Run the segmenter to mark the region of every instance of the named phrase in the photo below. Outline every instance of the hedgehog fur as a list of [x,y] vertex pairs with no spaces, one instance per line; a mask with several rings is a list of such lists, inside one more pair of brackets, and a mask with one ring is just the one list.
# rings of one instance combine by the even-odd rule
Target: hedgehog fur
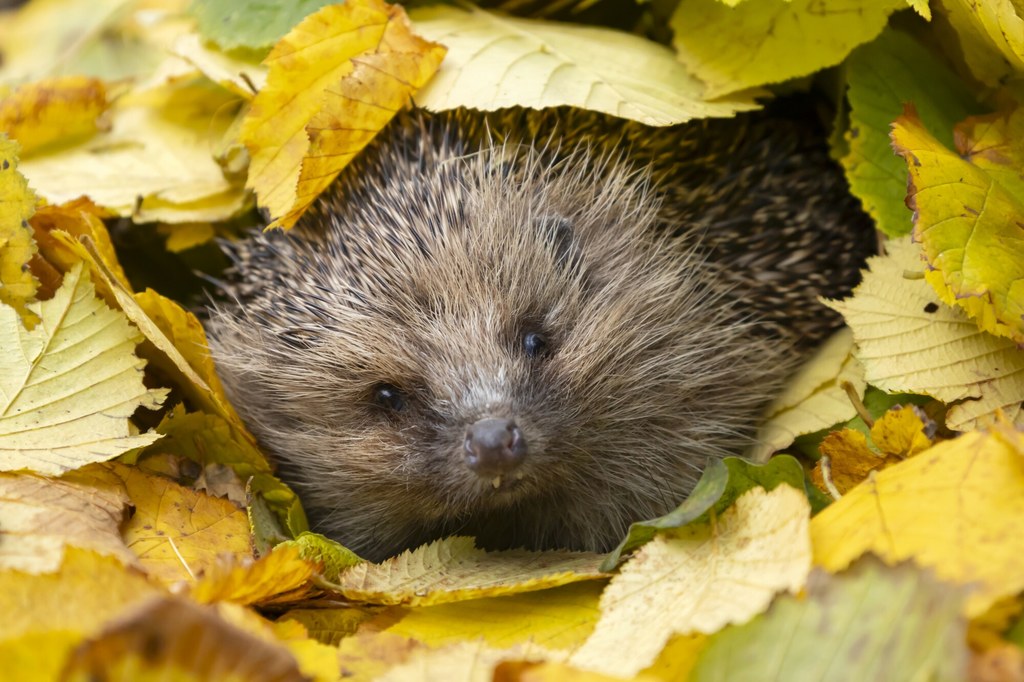
[[[401,114],[291,232],[258,234],[227,247],[235,262],[228,299],[211,307],[208,322],[216,364],[234,404],[298,492],[316,530],[375,560],[445,535],[472,534],[482,546],[607,550],[621,539],[630,522],[667,513],[691,490],[707,460],[741,452],[751,442],[757,416],[784,381],[803,349],[819,341],[837,322],[814,298],[847,292],[867,251],[864,222],[818,139],[806,140],[800,125],[760,115],[655,130],[580,111]],[[524,457],[500,472],[473,470],[469,434],[484,419],[514,425]]]

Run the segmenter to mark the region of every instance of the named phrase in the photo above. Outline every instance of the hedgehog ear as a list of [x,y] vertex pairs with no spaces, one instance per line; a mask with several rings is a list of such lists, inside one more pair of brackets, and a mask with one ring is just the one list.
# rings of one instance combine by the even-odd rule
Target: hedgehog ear
[[538,218],[538,228],[552,247],[558,265],[574,270],[580,268],[581,256],[579,246],[576,240],[572,224],[567,218],[558,214],[544,214]]

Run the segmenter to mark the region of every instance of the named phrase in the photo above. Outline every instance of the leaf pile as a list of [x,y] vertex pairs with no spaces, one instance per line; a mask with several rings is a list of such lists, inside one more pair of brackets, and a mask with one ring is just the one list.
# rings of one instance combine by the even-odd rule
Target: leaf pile
[[[1008,0],[692,0],[636,5],[615,0],[500,3],[499,8],[421,3],[408,11],[380,0],[261,2],[246,0],[32,0],[0,14],[0,607],[0,660],[18,679],[347,680],[644,680],[849,679],[1024,680],[1024,352],[1024,10]],[[413,104],[429,109],[575,106],[661,126],[755,110],[778,94],[828,88],[836,110],[829,145],[853,192],[886,239],[850,298],[827,302],[849,325],[809,359],[767,411],[750,458],[712,462],[689,497],[661,519],[638,519],[611,554],[479,550],[470,537],[445,538],[374,565],[309,529],[298,497],[281,481],[220,386],[201,322],[189,311],[183,281],[218,249],[212,241],[258,224],[289,228],[398,111]]]

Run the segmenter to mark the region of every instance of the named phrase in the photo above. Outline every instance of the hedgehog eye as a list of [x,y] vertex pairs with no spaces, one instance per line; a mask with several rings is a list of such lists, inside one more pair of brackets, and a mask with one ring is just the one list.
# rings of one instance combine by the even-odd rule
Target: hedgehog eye
[[395,412],[401,412],[406,406],[406,398],[402,391],[396,387],[390,384],[378,384],[374,390],[374,400],[377,404],[386,409]]
[[538,332],[528,332],[523,337],[523,349],[527,356],[533,358],[544,356],[548,353],[548,344],[546,338]]

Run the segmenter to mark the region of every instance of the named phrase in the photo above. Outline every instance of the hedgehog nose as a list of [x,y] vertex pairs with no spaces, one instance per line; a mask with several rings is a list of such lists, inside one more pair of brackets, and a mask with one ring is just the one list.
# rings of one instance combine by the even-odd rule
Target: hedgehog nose
[[527,444],[523,433],[512,419],[487,418],[477,421],[467,429],[464,446],[465,450],[465,460],[468,467],[483,478],[491,478],[510,472],[519,466],[527,454]]

